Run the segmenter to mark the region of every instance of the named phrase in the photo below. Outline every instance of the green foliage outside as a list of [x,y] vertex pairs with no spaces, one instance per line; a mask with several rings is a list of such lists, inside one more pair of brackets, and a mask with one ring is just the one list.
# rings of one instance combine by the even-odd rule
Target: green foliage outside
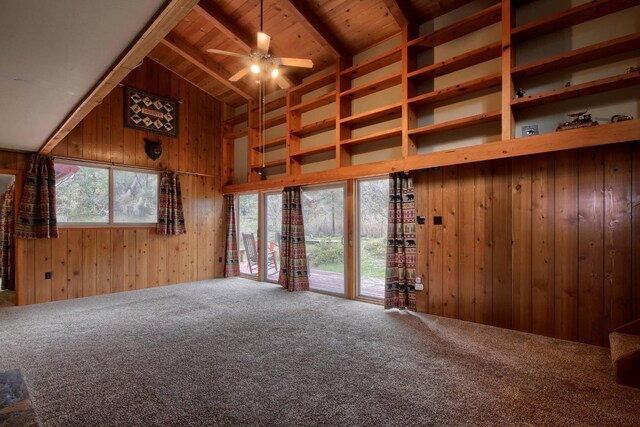
[[152,223],[157,221],[158,201],[158,175],[154,174],[130,172],[126,171],[114,171],[114,221],[122,223],[141,222]]
[[107,169],[80,167],[77,172],[60,180],[56,186],[56,205],[58,222],[108,222],[109,202],[109,173]]

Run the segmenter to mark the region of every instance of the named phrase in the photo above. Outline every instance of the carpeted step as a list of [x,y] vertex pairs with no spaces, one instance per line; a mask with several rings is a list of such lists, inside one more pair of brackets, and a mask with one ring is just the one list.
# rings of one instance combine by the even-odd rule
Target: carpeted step
[[612,361],[615,371],[616,377],[616,381],[621,384],[640,388],[640,335],[631,334],[619,332],[612,332],[609,336]]

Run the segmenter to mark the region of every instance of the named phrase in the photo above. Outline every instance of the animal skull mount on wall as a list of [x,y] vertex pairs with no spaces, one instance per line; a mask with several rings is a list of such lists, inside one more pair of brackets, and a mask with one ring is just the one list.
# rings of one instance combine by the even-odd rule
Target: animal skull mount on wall
[[162,152],[162,141],[152,141],[146,138],[145,139],[145,152],[149,158],[155,161],[161,156]]

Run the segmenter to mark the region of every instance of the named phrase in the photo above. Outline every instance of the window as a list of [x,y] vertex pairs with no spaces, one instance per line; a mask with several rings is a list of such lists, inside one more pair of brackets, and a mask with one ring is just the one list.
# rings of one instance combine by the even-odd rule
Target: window
[[55,163],[56,176],[56,207],[58,224],[95,225],[124,224],[152,224],[157,223],[158,210],[158,198],[159,176],[154,172],[144,172],[97,165],[90,166],[77,163]]
[[387,242],[388,192],[389,182],[387,177],[382,179],[371,179],[358,181],[357,193],[358,197],[358,219],[357,223],[358,233],[358,296],[369,298],[384,299],[386,254]]
[[252,194],[242,194],[238,196],[238,207],[237,211],[238,217],[239,245],[240,274],[253,278],[258,278],[258,249],[259,245],[258,232],[258,193]]
[[265,242],[267,246],[264,252],[266,257],[263,261],[263,264],[266,268],[265,280],[277,283],[279,277],[281,229],[282,217],[282,192],[264,193],[265,201],[265,227],[266,237]]

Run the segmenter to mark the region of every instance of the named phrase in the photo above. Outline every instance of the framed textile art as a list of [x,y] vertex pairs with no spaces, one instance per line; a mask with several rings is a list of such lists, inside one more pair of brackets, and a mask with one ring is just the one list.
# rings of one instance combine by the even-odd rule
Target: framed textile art
[[174,138],[178,138],[178,101],[173,99],[163,97],[145,92],[135,88],[124,85],[124,126],[130,128],[146,131]]

